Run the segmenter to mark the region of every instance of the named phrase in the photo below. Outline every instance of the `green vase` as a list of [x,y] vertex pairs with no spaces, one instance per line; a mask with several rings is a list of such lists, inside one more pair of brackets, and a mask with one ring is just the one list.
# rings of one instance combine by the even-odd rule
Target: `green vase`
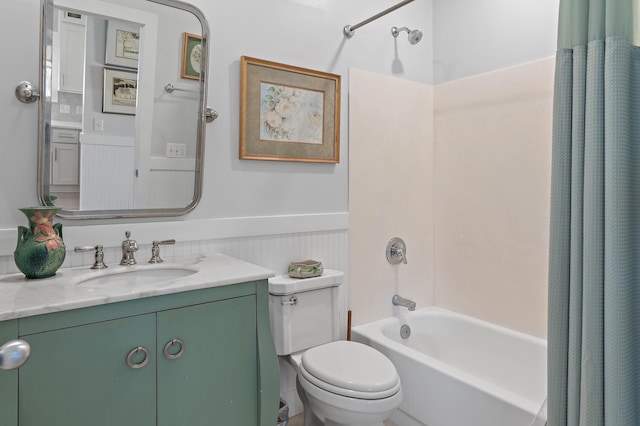
[[19,270],[24,273],[27,279],[34,279],[45,278],[53,276],[63,263],[66,255],[66,249],[62,239],[62,224],[53,224],[53,218],[60,208],[54,207],[19,208],[29,219],[29,228],[22,226],[18,226],[18,238],[17,245],[14,255],[15,262]]

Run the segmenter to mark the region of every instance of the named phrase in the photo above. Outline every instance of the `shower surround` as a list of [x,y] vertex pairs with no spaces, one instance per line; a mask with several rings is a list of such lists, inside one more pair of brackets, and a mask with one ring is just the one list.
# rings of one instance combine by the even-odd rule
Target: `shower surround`
[[[551,127],[554,58],[550,58],[433,86],[415,83],[352,69],[350,73],[350,239],[349,244],[350,304],[356,326],[400,312],[390,304],[395,293],[416,300],[419,308],[434,304],[539,337],[546,337]],[[408,265],[389,265],[384,258],[385,243],[393,236],[401,236],[407,244]]]

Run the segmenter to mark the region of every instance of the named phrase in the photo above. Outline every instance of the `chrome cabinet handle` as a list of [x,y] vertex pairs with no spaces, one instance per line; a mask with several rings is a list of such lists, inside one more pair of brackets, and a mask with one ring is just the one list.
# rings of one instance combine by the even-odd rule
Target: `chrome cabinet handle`
[[[144,367],[149,362],[150,356],[149,352],[146,348],[141,346],[137,346],[128,353],[126,357],[126,362],[129,367],[133,369],[138,369]],[[143,360],[137,363],[133,361],[133,356],[141,352],[143,352],[145,356]]]
[[20,340],[12,340],[0,346],[0,369],[7,370],[17,369],[26,363],[30,355],[30,346],[26,341]]
[[[164,357],[170,360],[180,358],[184,354],[185,346],[184,342],[181,339],[174,338],[165,344],[163,351]],[[180,347],[177,353],[173,354],[169,353],[169,349],[175,345],[179,345]]]

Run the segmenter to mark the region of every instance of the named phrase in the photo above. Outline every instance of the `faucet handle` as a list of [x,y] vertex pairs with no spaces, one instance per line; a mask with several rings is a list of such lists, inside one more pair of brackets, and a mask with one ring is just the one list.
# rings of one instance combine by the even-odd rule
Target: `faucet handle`
[[76,252],[86,252],[95,250],[95,258],[94,265],[89,269],[103,269],[108,267],[104,262],[104,258],[103,245],[97,245],[95,246],[83,246],[75,247],[74,250]]
[[406,246],[403,240],[398,237],[394,237],[388,242],[386,249],[386,256],[389,263],[393,264],[397,264],[401,263],[407,264],[406,253]]
[[176,239],[168,239],[170,240],[154,241],[152,243],[152,254],[151,259],[147,262],[150,263],[162,263],[163,261],[160,257],[159,253],[160,251],[159,246],[162,245],[172,245],[176,243]]

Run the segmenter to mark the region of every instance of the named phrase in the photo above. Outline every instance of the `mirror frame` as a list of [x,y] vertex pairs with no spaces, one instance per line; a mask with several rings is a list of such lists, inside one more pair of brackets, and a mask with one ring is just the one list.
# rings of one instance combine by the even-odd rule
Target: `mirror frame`
[[[198,8],[190,4],[176,0],[144,0],[150,2],[180,9],[193,14],[200,22],[202,26],[202,63],[201,78],[199,88],[200,95],[198,117],[194,185],[194,195],[192,201],[184,207],[178,208],[156,208],[109,210],[69,210],[63,209],[58,212],[56,216],[66,219],[103,219],[168,217],[184,215],[193,210],[199,202],[202,196],[205,138],[208,73],[209,43],[210,33],[208,23],[203,14]],[[53,28],[53,12],[54,0],[41,0],[40,77],[40,96],[38,104],[38,156],[37,179],[38,183],[37,194],[42,206],[54,206],[49,191],[51,167],[51,135],[52,131],[51,122],[51,79]]]

